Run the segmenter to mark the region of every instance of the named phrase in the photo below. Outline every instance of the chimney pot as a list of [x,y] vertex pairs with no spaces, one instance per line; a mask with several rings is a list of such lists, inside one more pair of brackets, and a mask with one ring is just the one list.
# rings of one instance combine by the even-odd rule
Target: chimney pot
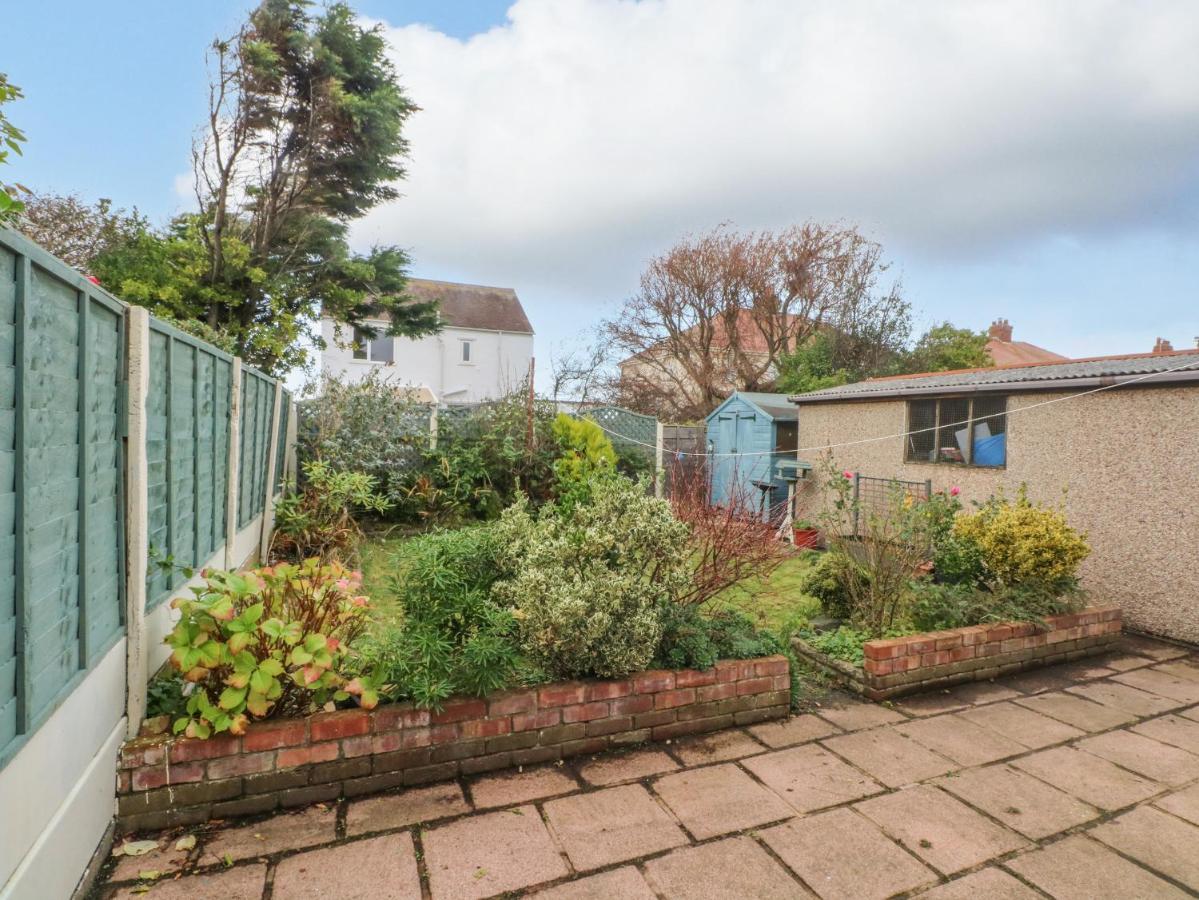
[[1153,351],[1154,353],[1165,352],[1172,352],[1174,349],[1171,342],[1165,338],[1158,337],[1156,340]]
[[988,330],[988,337],[1005,342],[1011,342],[1013,331],[1011,324],[1006,318],[997,318],[990,326]]

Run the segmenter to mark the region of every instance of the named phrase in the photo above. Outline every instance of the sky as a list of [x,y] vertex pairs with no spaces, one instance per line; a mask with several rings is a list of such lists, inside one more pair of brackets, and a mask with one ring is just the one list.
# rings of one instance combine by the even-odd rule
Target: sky
[[[882,244],[922,327],[944,319],[979,330],[1000,315],[1012,321],[1016,337],[1073,357],[1149,350],[1159,335],[1188,348],[1199,335],[1199,7],[1193,0],[1027,0],[896,3],[884,0],[522,0],[513,2],[355,0],[354,9],[384,30],[401,83],[421,109],[406,128],[412,151],[400,199],[374,211],[351,231],[355,247],[397,243],[411,250],[414,275],[514,287],[534,324],[542,384],[552,356],[586,341],[593,326],[633,292],[647,260],[683,237],[725,223],[742,230],[777,228],[811,219],[854,223]],[[26,154],[5,176],[38,189],[109,198],[160,220],[187,207],[188,144],[205,108],[204,50],[214,36],[235,31],[250,1],[44,0],[5,12],[8,33],[49,37],[51,41],[6,40],[0,66],[27,96],[5,112],[29,134]]]

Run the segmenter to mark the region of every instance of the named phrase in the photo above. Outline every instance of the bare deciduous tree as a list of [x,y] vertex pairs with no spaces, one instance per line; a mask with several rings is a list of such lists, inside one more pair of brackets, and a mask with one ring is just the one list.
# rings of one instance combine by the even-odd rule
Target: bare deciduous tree
[[732,390],[769,390],[773,385],[780,359],[873,294],[886,268],[881,246],[848,225],[809,222],[777,231],[739,233],[724,225],[697,237],[687,238],[651,262],[642,274],[638,292],[626,301],[618,316],[604,324],[603,330],[612,352],[622,355],[620,387],[621,402],[633,408],[680,420],[701,418]]

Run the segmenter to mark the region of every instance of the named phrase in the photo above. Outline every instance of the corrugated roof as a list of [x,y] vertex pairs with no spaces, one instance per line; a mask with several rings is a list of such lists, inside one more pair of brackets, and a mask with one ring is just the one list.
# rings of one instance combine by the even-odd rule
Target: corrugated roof
[[[964,370],[872,379],[852,384],[828,388],[792,397],[791,402],[798,404],[839,400],[860,400],[895,396],[982,391],[1013,391],[1067,388],[1071,383],[1088,381],[1117,383],[1153,373],[1172,373],[1163,377],[1175,381],[1199,381],[1199,349],[1160,353],[1102,357],[1064,362]],[[1154,379],[1144,379],[1146,383],[1153,383]]]
[[507,288],[410,278],[405,291],[415,299],[422,301],[437,300],[442,322],[447,326],[486,330],[533,334],[533,329],[514,290]]

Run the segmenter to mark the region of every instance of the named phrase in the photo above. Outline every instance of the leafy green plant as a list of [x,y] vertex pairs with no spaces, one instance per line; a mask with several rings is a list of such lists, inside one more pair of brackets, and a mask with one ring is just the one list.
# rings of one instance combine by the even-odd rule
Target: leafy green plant
[[554,469],[558,502],[567,508],[589,500],[591,484],[599,476],[615,473],[617,457],[611,442],[597,423],[589,419],[580,419],[561,413],[554,419],[553,430],[561,449],[561,456],[554,462]]
[[861,667],[864,661],[864,643],[871,639],[871,635],[855,628],[843,625],[833,631],[818,632],[806,631],[800,632],[800,637],[810,646],[830,657],[844,661],[854,666]]
[[1004,585],[1036,585],[1052,591],[1066,590],[1077,584],[1077,569],[1090,552],[1086,537],[1068,524],[1062,511],[1029,501],[1026,487],[1022,485],[1014,502],[999,494],[992,498],[975,513],[958,517],[952,529],[956,538],[971,542],[977,547],[987,578]]
[[669,503],[646,496],[644,486],[618,477],[593,483],[591,502],[565,511],[548,505],[535,517],[524,498],[505,511],[497,527],[503,561],[512,575],[494,586],[495,597],[511,606],[520,626],[522,646],[533,661],[555,677],[618,677],[645,667],[657,647],[662,630],[660,606],[680,595],[690,583],[691,575],[686,549],[690,528],[672,515]]
[[272,541],[272,553],[278,558],[297,561],[313,557],[324,560],[353,558],[363,534],[354,517],[355,513],[385,513],[390,507],[389,500],[375,492],[375,481],[371,476],[361,473],[335,470],[322,461],[315,460],[303,463],[303,484],[298,492],[285,493],[275,505],[275,531]]
[[153,718],[166,715],[172,719],[186,714],[187,696],[185,690],[187,684],[178,671],[172,668],[161,673],[150,681],[147,688],[146,718]]
[[1072,590],[1063,592],[1038,585],[1008,586],[999,585],[992,589],[966,584],[942,584],[922,580],[912,583],[911,623],[917,631],[934,631],[994,622],[1015,621],[1041,623],[1047,617],[1075,612],[1085,604],[1084,594]]
[[654,665],[658,667],[708,669],[721,658],[751,658],[783,652],[786,644],[779,637],[767,631],[760,630],[749,616],[734,610],[719,610],[708,613],[693,605],[670,603],[662,608],[663,633],[654,656]]
[[801,575],[800,588],[804,593],[817,598],[825,615],[844,620],[849,619],[852,613],[852,595],[846,586],[851,579],[864,579],[869,576],[845,553],[835,549],[822,553],[807,551],[816,557],[815,562]]
[[421,707],[439,707],[445,699],[457,693],[482,694],[504,687],[522,673],[530,678],[528,667],[523,668],[516,642],[517,624],[511,612],[493,601],[490,589],[502,571],[498,562],[501,547],[494,526],[482,525],[451,531],[436,532],[416,538],[405,547],[405,572],[390,581],[394,608],[377,618],[370,630],[355,644],[356,664],[368,683],[393,699],[410,699]]
[[172,604],[181,615],[165,641],[171,648],[170,662],[195,688],[187,699],[186,713],[174,721],[173,732],[202,739],[219,732],[243,733],[252,718],[265,718],[277,713],[302,713],[332,700],[344,700],[357,693],[361,705],[370,708],[379,700],[370,688],[345,678],[346,645],[361,633],[368,605],[367,598],[357,593],[360,577],[337,564],[323,564],[311,558],[298,565],[280,564],[242,573],[215,571],[204,574],[204,583],[192,589],[193,597],[176,599]]
[[[2,109],[0,109],[0,165],[7,163],[10,152],[21,156],[21,145],[26,139],[24,133],[7,119]],[[25,205],[17,198],[17,192],[24,189],[18,185],[9,185],[0,181],[0,222],[3,222],[21,212]],[[0,72],[0,108],[8,103],[23,98],[23,93],[19,87],[9,82],[6,74]]]

